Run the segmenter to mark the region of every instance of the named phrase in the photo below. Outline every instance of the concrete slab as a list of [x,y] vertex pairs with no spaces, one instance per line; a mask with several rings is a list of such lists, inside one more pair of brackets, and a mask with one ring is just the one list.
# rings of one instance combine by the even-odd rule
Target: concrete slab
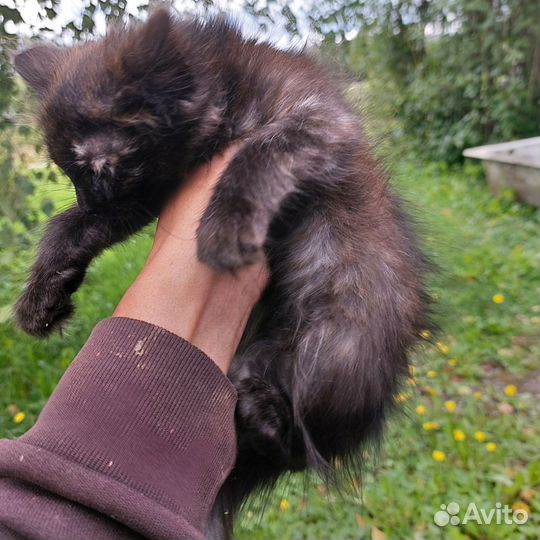
[[530,204],[540,207],[540,137],[536,137],[520,140],[466,149],[462,154],[466,157],[482,160],[488,185],[493,192],[498,193],[505,189],[509,188],[516,192],[517,196],[522,200]]

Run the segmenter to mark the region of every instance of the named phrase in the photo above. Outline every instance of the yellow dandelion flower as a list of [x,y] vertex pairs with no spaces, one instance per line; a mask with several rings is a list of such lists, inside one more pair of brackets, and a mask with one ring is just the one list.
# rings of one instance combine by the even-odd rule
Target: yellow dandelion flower
[[481,431],[476,431],[474,435],[475,440],[481,443],[485,442],[486,436],[485,432]]
[[518,392],[518,388],[515,385],[511,384],[509,385],[508,385],[504,388],[504,392],[507,396],[511,397],[515,396]]
[[437,348],[441,353],[446,354],[450,351],[450,350],[449,346],[444,343],[440,342],[437,342],[436,345]]
[[466,435],[464,431],[457,429],[453,431],[453,436],[455,441],[460,442],[464,441],[466,439]]
[[430,386],[426,386],[425,388],[425,392],[429,394],[431,397],[435,397],[438,395],[437,390]]
[[415,409],[416,413],[422,416],[426,414],[427,412],[427,410],[425,406],[423,405],[418,405]]
[[427,377],[430,378],[436,378],[437,374],[438,373],[434,370],[429,370],[427,373]]
[[445,408],[446,408],[448,412],[455,412],[457,408],[457,404],[455,401],[451,400],[447,400],[445,403]]
[[437,462],[442,462],[446,461],[447,457],[445,453],[445,452],[438,450],[434,450],[432,453],[432,458]]
[[417,385],[416,380],[414,378],[410,377],[409,379],[408,377],[407,383],[409,386],[414,387]]
[[482,397],[482,392],[478,391],[475,391],[473,395],[476,400],[480,400]]
[[493,295],[492,300],[495,304],[501,304],[505,302],[505,296],[502,294],[498,293],[498,294]]
[[429,330],[424,330],[422,331],[421,331],[420,335],[423,339],[427,339],[426,340],[430,338],[432,334],[431,333]]
[[520,500],[514,503],[511,508],[512,508],[513,513],[519,510],[526,512],[529,516],[531,513],[531,509],[529,505],[524,502]]
[[439,429],[439,423],[433,421],[423,422],[423,429],[426,431],[434,431]]
[[286,499],[282,499],[279,504],[279,507],[281,511],[285,511],[289,509],[290,505],[289,501]]
[[15,424],[19,424],[25,421],[26,415],[23,411],[19,412],[13,416],[13,421]]
[[487,451],[492,453],[497,451],[497,447],[496,443],[492,442],[488,442],[485,446]]
[[458,364],[458,359],[456,358],[452,358],[448,360],[448,365],[451,367],[456,367]]

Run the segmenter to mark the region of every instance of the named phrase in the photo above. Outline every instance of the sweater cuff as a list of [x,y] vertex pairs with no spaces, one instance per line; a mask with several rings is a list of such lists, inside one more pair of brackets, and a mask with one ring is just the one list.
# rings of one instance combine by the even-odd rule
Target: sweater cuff
[[[234,419],[236,392],[231,383],[206,355],[183,339],[163,329],[145,322],[124,318],[111,318],[97,325],[88,341],[64,376],[42,412],[35,426],[21,438],[20,442],[46,451],[83,468],[113,480],[119,498],[125,489],[136,492],[164,508],[163,519],[171,520],[171,515],[179,517],[197,531],[202,531],[218,490],[233,466],[236,450]],[[68,491],[67,496],[77,500],[77,489],[64,485],[60,467],[54,467],[54,478],[47,477],[46,467],[40,474],[55,492]],[[119,519],[123,504],[114,502],[115,496],[109,498],[106,513]],[[101,511],[99,497],[95,497],[94,509]],[[179,527],[172,519],[171,527]]]

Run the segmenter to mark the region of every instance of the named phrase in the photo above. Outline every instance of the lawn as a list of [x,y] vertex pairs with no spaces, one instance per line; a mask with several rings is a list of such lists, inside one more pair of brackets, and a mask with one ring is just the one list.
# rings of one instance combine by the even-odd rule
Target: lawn
[[[371,457],[363,478],[352,479],[342,494],[330,492],[317,480],[294,475],[282,482],[268,501],[253,499],[236,530],[238,539],[262,539],[443,538],[533,539],[538,537],[540,468],[539,463],[538,391],[540,379],[538,337],[540,321],[538,259],[538,216],[533,209],[515,201],[510,191],[497,198],[487,192],[479,167],[470,165],[449,169],[442,165],[422,163],[407,157],[394,166],[394,184],[414,205],[425,235],[427,247],[441,270],[433,278],[432,289],[437,305],[436,319],[443,331],[438,336],[425,335],[425,346],[417,352],[409,384],[396,398],[404,410],[393,419],[381,453]],[[0,310],[0,437],[19,436],[32,425],[48,396],[97,321],[108,316],[144,261],[151,241],[151,230],[103,255],[90,270],[86,284],[77,295],[78,314],[64,335],[40,343],[15,331],[4,308]],[[14,301],[32,253],[8,248],[1,255],[0,307]],[[488,513],[497,503],[530,513],[526,524],[497,524],[496,512],[490,525],[463,521],[469,502]],[[433,515],[452,502],[460,504],[459,524],[440,527],[434,523]],[[35,205],[45,197],[60,200],[64,193],[44,185],[35,196]]]

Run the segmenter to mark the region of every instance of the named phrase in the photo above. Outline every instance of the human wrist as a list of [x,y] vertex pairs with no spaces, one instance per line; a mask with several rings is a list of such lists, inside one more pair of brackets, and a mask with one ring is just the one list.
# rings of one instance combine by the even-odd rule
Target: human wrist
[[266,281],[266,268],[261,264],[242,269],[236,274],[219,274],[202,265],[189,276],[178,282],[175,276],[162,271],[149,264],[125,294],[114,313],[113,317],[125,317],[142,320],[159,326],[183,338],[204,352],[226,373],[239,342],[252,309]]

